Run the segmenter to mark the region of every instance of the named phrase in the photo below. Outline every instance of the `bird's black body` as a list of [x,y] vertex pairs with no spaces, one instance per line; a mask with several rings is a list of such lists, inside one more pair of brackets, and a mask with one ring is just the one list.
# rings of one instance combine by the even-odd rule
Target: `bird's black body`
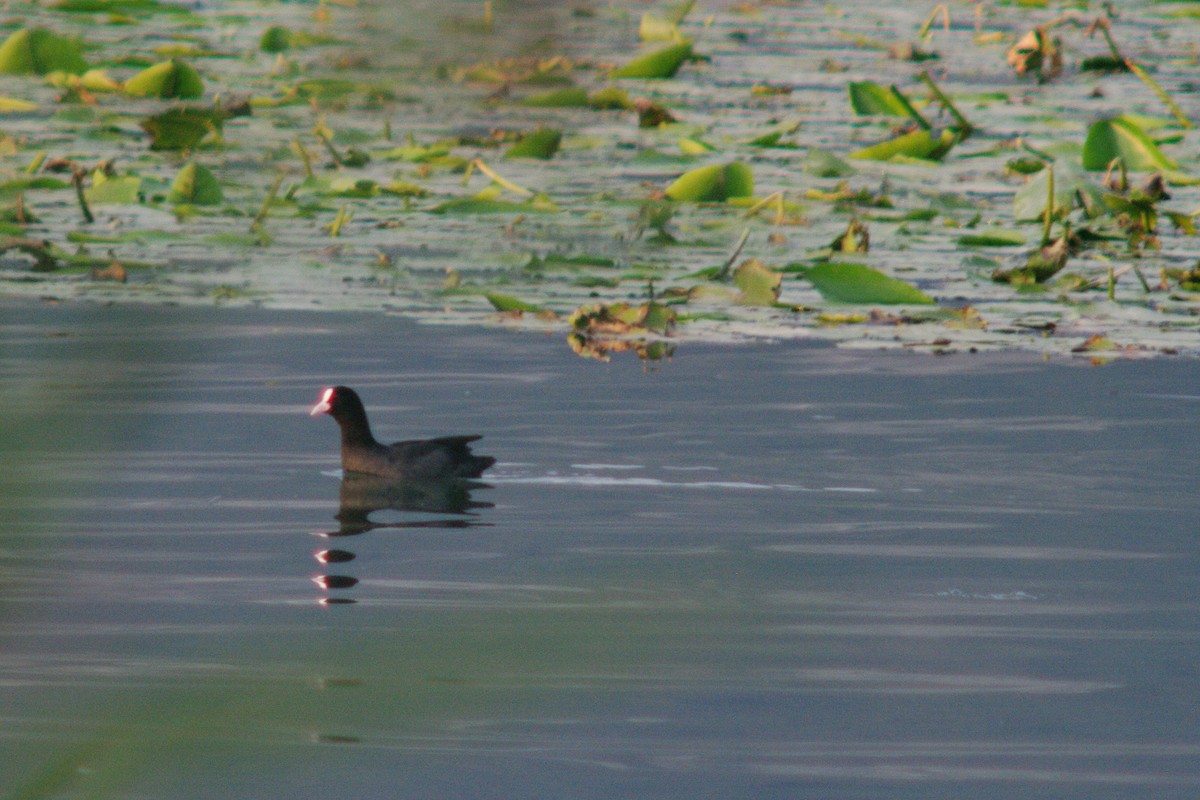
[[364,405],[355,391],[345,386],[336,386],[325,390],[319,402],[312,410],[312,414],[329,413],[341,428],[341,458],[343,471],[373,475],[396,480],[413,481],[431,481],[476,478],[495,463],[495,457],[474,455],[469,445],[482,437],[477,435],[439,437],[431,439],[403,441],[388,445],[378,442],[371,432]]

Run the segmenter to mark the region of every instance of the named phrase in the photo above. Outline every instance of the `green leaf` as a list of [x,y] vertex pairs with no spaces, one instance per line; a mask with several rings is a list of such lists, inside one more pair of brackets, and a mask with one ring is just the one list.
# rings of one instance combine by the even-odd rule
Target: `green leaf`
[[823,178],[832,178],[847,177],[855,174],[857,170],[845,161],[829,151],[814,147],[810,147],[805,156],[802,170],[807,174]]
[[128,175],[113,177],[109,177],[101,170],[96,170],[92,176],[92,185],[85,190],[84,194],[87,202],[93,205],[113,204],[122,205],[130,205],[139,203],[142,181],[140,177]]
[[29,28],[19,30],[10,35],[0,47],[0,74],[34,74],[43,75],[57,70],[77,74],[87,71],[88,66],[82,57],[80,44],[78,40],[60,36],[45,28]]
[[1025,234],[1017,230],[990,228],[982,232],[963,236],[958,239],[958,246],[963,247],[1003,247],[1023,245],[1026,240]]
[[25,112],[37,110],[37,105],[28,101],[9,97],[0,96],[0,112]]
[[944,156],[957,141],[957,137],[950,131],[944,131],[936,138],[927,130],[919,129],[869,147],[861,149],[849,155],[850,158],[875,161],[887,161],[896,158],[910,158],[928,160],[937,160]]
[[175,204],[214,205],[223,202],[223,193],[219,183],[211,171],[202,165],[191,162],[184,166],[177,175],[168,194],[168,201]]
[[558,129],[542,128],[525,135],[505,153],[505,158],[533,158],[546,160],[552,158],[559,148],[563,133]]
[[684,138],[679,140],[679,145],[682,152],[687,155],[702,155],[714,151],[718,148],[698,138]]
[[679,41],[682,37],[675,22],[663,18],[647,11],[641,18],[639,26],[639,38],[643,41]]
[[1128,116],[1122,115],[1097,121],[1089,129],[1083,150],[1082,162],[1085,169],[1092,171],[1105,170],[1114,159],[1121,159],[1129,171],[1147,171],[1176,168],[1176,162],[1163,154],[1138,123]]
[[860,304],[935,304],[933,299],[910,284],[888,276],[872,268],[859,264],[846,262],[818,264],[805,270],[803,274],[827,300],[843,303]]
[[508,313],[522,313],[526,312],[537,313],[545,310],[540,306],[534,305],[511,296],[497,293],[485,293],[485,297],[497,311]]
[[177,106],[159,114],[141,120],[141,127],[152,137],[151,150],[188,150],[193,148],[210,133],[219,134],[227,115],[221,110],[182,106]]
[[611,78],[641,78],[646,79],[669,78],[675,75],[684,62],[692,56],[692,43],[686,40],[681,43],[669,46],[638,57],[611,73]]
[[[1089,180],[1079,166],[1064,157],[1053,162],[1054,184],[1054,203],[1053,216],[1059,217],[1069,212],[1080,198],[1088,205],[1097,205],[1103,202],[1103,190]],[[1047,202],[1047,183],[1050,179],[1051,169],[1044,169],[1037,173],[1014,194],[1014,218],[1018,221],[1034,221],[1043,219]]]
[[757,259],[749,259],[735,269],[733,276],[734,284],[743,292],[737,301],[742,305],[759,306],[772,306],[777,302],[781,289],[782,273],[769,268]]
[[526,202],[506,201],[484,196],[460,198],[448,201],[430,209],[431,213],[442,214],[486,214],[513,213],[517,214],[534,213],[558,213],[561,209],[544,195],[539,195]]
[[260,40],[259,46],[262,51],[269,53],[281,53],[293,47],[293,36],[290,30],[282,26],[271,26],[265,30]]
[[899,95],[898,90],[894,87],[886,87],[873,82],[865,81],[863,82],[850,82],[848,86],[849,100],[854,113],[861,116],[881,116],[910,117],[910,107]]
[[579,87],[566,87],[555,90],[528,96],[521,101],[522,105],[533,107],[586,107],[590,104],[587,91]]
[[204,85],[199,73],[191,65],[176,59],[172,59],[152,66],[135,75],[125,82],[124,89],[129,95],[164,98],[195,98],[203,95]]
[[611,86],[596,91],[588,98],[588,105],[597,110],[627,110],[632,109],[636,106],[627,92],[619,87]]
[[674,200],[698,202],[720,202],[736,197],[748,197],[753,195],[754,181],[751,169],[741,162],[733,162],[726,165],[710,165],[692,170],[681,176],[666,189],[665,195]]

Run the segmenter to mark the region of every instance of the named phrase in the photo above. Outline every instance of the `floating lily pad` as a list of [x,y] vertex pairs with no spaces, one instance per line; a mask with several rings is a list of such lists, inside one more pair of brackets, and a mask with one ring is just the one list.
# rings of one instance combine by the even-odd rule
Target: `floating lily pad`
[[533,158],[546,160],[552,158],[559,148],[562,138],[562,132],[556,129],[544,128],[526,134],[505,153],[505,158]]
[[38,106],[34,103],[20,99],[0,96],[0,112],[12,113],[13,112],[27,112],[36,110]]
[[783,277],[781,273],[768,267],[757,259],[749,259],[736,268],[733,274],[734,284],[742,291],[738,301],[741,305],[764,306],[772,306],[778,301]]
[[172,59],[152,66],[127,80],[124,86],[126,92],[132,95],[165,98],[194,98],[202,96],[204,91],[203,81],[196,69],[185,62],[176,59]]
[[948,130],[935,137],[928,130],[920,129],[898,136],[875,145],[850,153],[851,158],[874,161],[886,161],[898,158],[929,160],[940,160],[957,141],[956,135]]
[[933,298],[909,284],[864,265],[850,262],[831,262],[808,267],[802,275],[814,285],[824,298],[836,302],[856,304],[935,304]]
[[491,214],[558,213],[561,209],[544,195],[538,195],[530,200],[523,202],[506,201],[487,196],[468,197],[451,200],[432,208],[431,212],[437,214]]
[[1022,232],[1017,230],[993,228],[982,232],[965,235],[958,239],[958,246],[963,247],[1005,247],[1023,245],[1026,241],[1026,235]]
[[830,151],[815,147],[810,147],[804,158],[803,171],[807,174],[823,178],[830,178],[849,177],[858,171],[851,165]]
[[1068,159],[1060,158],[1053,163],[1053,170],[1045,169],[1037,173],[1014,194],[1013,210],[1016,221],[1034,221],[1044,218],[1050,179],[1054,181],[1053,216],[1057,217],[1067,213],[1080,201],[1090,206],[1103,203],[1103,190],[1089,179],[1079,166]]
[[580,87],[567,87],[553,90],[528,96],[520,102],[524,105],[534,107],[586,107],[590,104],[587,91]]
[[139,204],[142,185],[142,181],[140,177],[130,175],[120,176],[108,176],[101,170],[96,170],[92,176],[92,185],[83,193],[89,204],[96,205],[112,204],[119,205]]
[[77,74],[84,72],[88,67],[82,57],[80,44],[78,40],[61,36],[45,28],[30,28],[19,30],[10,35],[0,47],[0,74],[34,74],[43,75],[57,70]]
[[626,110],[636,107],[633,100],[625,90],[615,86],[611,86],[596,91],[589,97],[588,104],[593,108],[599,110],[615,109]]
[[265,30],[260,39],[259,47],[263,51],[269,53],[281,53],[293,47],[293,38],[292,33],[288,28],[281,26],[271,26]]
[[753,172],[743,162],[733,162],[726,165],[710,165],[692,170],[681,176],[665,190],[666,196],[674,200],[698,202],[719,202],[736,197],[748,197],[753,195],[754,183]]
[[543,307],[523,301],[517,298],[507,295],[495,293],[485,293],[485,297],[497,311],[508,313],[539,313],[545,310]]
[[1129,117],[1123,115],[1097,121],[1090,128],[1084,145],[1082,159],[1084,168],[1093,171],[1106,170],[1115,158],[1123,161],[1126,168],[1133,171],[1144,171],[1176,168],[1177,164],[1163,153],[1140,125]]
[[862,82],[849,82],[848,89],[850,104],[855,114],[866,116],[876,115],[902,117],[910,116],[910,105],[901,97],[896,87],[886,87],[873,82],[866,81]]
[[628,78],[657,79],[673,77],[682,65],[692,54],[692,44],[688,40],[638,57],[611,73],[611,78]]
[[195,148],[208,134],[220,134],[227,114],[221,110],[181,106],[141,120],[141,127],[152,136],[151,150],[189,150]]
[[197,205],[218,205],[223,199],[223,193],[219,183],[213,174],[207,167],[191,162],[182,168],[175,179],[167,196],[170,203]]

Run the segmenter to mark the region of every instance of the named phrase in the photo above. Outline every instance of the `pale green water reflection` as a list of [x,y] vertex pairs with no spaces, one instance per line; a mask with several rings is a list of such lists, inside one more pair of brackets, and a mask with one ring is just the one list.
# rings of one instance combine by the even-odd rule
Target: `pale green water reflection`
[[[1193,797],[1200,786],[1197,663],[1196,361],[1121,363],[1097,369],[1010,356],[938,358],[856,353],[811,346],[685,347],[653,373],[631,358],[604,365],[578,360],[557,337],[422,327],[394,318],[189,310],[4,305],[0,324],[3,488],[0,782],[5,797],[735,797]],[[343,528],[334,426],[305,414],[319,387],[335,380],[361,389],[381,438],[482,432],[479,451],[500,458],[467,514],[380,510],[371,530]],[[321,565],[313,552],[331,548],[354,553],[354,560]],[[345,589],[321,589],[313,579],[327,573],[358,581]]]

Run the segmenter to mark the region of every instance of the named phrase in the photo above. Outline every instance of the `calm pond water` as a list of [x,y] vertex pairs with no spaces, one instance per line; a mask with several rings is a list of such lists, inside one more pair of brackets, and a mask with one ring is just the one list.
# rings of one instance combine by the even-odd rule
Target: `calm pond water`
[[[576,358],[559,336],[426,326],[382,316],[8,304],[0,307],[2,581],[0,599],[0,794],[6,797],[447,797],[1194,798],[1200,790],[1200,586],[1195,418],[1200,406],[1200,361],[1168,360],[1091,367],[1013,355],[935,357],[846,351],[820,345],[686,346],[655,370],[629,357],[605,365]],[[339,483],[334,423],[306,415],[320,386],[343,381],[362,392],[382,439],[473,432],[500,462],[461,515],[463,496],[382,497],[382,487]],[[322,565],[313,555],[325,549],[357,557]],[[374,500],[411,507],[363,514]]]

